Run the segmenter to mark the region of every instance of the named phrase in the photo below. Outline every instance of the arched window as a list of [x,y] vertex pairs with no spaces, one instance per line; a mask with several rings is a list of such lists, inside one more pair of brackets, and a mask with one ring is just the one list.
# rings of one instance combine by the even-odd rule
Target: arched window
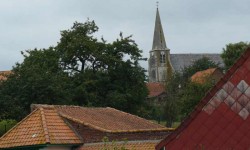
[[166,56],[164,52],[161,52],[160,55],[160,63],[166,63]]

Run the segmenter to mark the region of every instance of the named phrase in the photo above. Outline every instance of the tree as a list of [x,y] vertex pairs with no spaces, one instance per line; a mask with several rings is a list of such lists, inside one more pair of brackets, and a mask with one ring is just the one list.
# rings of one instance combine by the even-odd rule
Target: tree
[[53,47],[49,47],[51,48],[39,50],[37,49],[25,51],[27,52],[21,52],[24,57],[24,61],[21,63],[17,63],[14,67],[11,74],[9,75],[7,80],[3,81],[0,86],[0,92],[1,116],[0,114],[1,119],[10,118],[19,120],[30,112],[30,103],[63,104],[70,104],[70,95],[67,95],[71,92],[66,92],[71,88],[68,88],[69,84],[69,80],[66,73],[62,71],[58,63],[59,58]]
[[191,82],[190,78],[194,73],[211,68],[218,68],[218,64],[215,63],[208,58],[207,57],[203,57],[203,58],[196,60],[191,66],[183,68],[182,72],[175,72],[171,77],[166,84],[166,88],[167,96],[165,101],[164,112],[164,118],[167,122],[166,126],[171,127],[173,122],[183,118],[187,116],[194,108],[209,89],[210,88],[215,84],[212,80],[208,79],[206,83],[202,84],[198,84]]
[[185,90],[182,90],[180,94],[181,95],[179,100],[178,103],[180,111],[180,118],[184,118],[185,117],[192,112],[195,107],[205,95],[208,91],[215,83],[211,80],[207,80],[205,83],[201,84],[189,81],[186,85],[186,86]]
[[61,32],[61,38],[55,48],[51,47],[47,49],[36,49],[23,52],[24,60],[22,63],[17,63],[13,68],[12,73],[5,82],[4,80],[0,85],[0,104],[1,112],[0,119],[16,119],[18,120],[27,115],[30,109],[30,104],[34,103],[51,104],[71,104],[85,106],[105,107],[107,106],[116,108],[131,113],[138,114],[140,108],[144,106],[144,101],[147,95],[147,91],[145,83],[145,78],[144,69],[138,65],[138,61],[141,57],[141,53],[136,44],[131,38],[131,36],[124,38],[122,33],[117,40],[111,43],[107,43],[104,39],[99,40],[94,37],[94,33],[98,31],[98,28],[93,21],[87,21],[84,23],[75,22],[72,28]]
[[187,80],[194,74],[199,71],[205,70],[211,68],[219,68],[219,64],[217,64],[208,58],[206,57],[202,57],[202,58],[195,61],[194,62],[191,66],[186,67],[182,70],[183,78],[185,78],[185,80]]
[[168,81],[166,85],[166,87],[167,97],[165,101],[164,112],[164,118],[166,121],[166,126],[168,127],[172,127],[172,124],[177,120],[179,111],[179,107],[177,102],[180,96],[180,93],[182,89],[182,85],[184,85],[184,83],[183,78],[181,73],[175,72]]
[[227,44],[225,48],[223,48],[223,52],[222,52],[221,56],[225,64],[225,69],[228,70],[242,54],[247,48],[248,47],[250,46],[250,43],[246,42],[239,42],[237,43],[231,43]]
[[102,106],[111,106],[132,113],[136,113],[139,106],[143,104],[147,94],[145,83],[145,76],[143,68],[139,66],[138,61],[141,57],[141,50],[139,50],[136,43],[131,38],[131,36],[124,38],[121,32],[119,39],[111,43],[107,43],[103,38],[99,40],[92,35],[99,30],[97,26],[96,26],[94,21],[88,21],[84,23],[75,22],[72,28],[69,30],[62,31],[60,41],[56,48],[61,58],[60,62],[65,71],[67,71],[72,78],[75,87],[73,101],[79,105]]

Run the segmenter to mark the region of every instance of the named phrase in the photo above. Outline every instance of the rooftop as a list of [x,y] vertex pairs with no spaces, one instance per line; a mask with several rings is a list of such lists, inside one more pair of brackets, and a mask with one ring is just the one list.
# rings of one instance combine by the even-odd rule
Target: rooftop
[[55,109],[47,109],[39,108],[34,111],[15,126],[4,135],[0,138],[0,148],[6,148],[23,146],[40,145],[49,144],[58,145],[62,144],[77,145],[81,143],[82,143],[80,139],[70,128],[57,113]]
[[149,94],[148,96],[149,98],[158,96],[164,93],[165,93],[165,88],[164,84],[155,82],[150,82],[146,84],[147,88],[148,88]]
[[216,68],[211,68],[201,71],[196,72],[195,74],[191,76],[191,81],[194,82],[198,83],[202,83],[206,82],[206,80],[218,69]]

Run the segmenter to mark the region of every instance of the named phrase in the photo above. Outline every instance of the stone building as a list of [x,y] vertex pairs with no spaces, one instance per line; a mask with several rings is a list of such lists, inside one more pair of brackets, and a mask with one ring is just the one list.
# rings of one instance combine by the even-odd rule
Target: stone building
[[193,62],[204,57],[206,57],[218,64],[222,67],[224,66],[222,59],[219,54],[206,53],[192,54],[193,53],[187,54],[172,54],[170,53],[170,49],[168,48],[166,43],[162,25],[161,22],[159,11],[157,7],[156,14],[155,25],[153,41],[152,49],[150,51],[149,57],[148,68],[149,82],[160,82],[165,84],[165,83],[174,71],[178,71],[179,72],[185,67],[187,67],[193,64]]

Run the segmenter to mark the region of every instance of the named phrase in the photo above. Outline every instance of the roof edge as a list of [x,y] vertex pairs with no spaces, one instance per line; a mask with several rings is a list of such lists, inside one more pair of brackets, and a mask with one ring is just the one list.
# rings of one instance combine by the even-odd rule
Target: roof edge
[[1,142],[1,139],[5,137],[6,135],[17,127],[27,119],[37,111],[39,110],[37,109],[36,109],[33,111],[19,122],[9,130],[3,135],[1,136],[0,140]]

